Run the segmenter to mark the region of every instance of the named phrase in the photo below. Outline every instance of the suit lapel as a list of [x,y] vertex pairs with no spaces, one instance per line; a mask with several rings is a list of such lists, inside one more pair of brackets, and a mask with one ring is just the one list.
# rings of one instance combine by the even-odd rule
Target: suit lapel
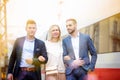
[[83,39],[81,32],[79,35],[79,55],[80,59],[82,56],[82,52],[81,51],[83,47],[83,41],[82,37]]
[[[68,40],[68,44],[70,48],[71,46],[71,51],[69,55],[70,55],[72,59],[75,59],[75,54],[73,49],[72,40],[71,42],[71,37],[69,35]],[[81,50],[83,46],[82,45],[83,42],[81,33],[79,33],[79,58],[82,57]]]
[[38,41],[39,40],[35,38],[34,49],[34,54],[33,54],[35,58],[38,54],[39,51],[40,53],[40,46],[41,46]]
[[37,39],[35,37],[34,49],[34,57],[36,52],[37,46]]
[[26,37],[24,37],[20,39],[18,49],[18,54],[19,52],[18,57],[20,61],[21,59],[22,53],[24,44],[25,38]]
[[22,49],[21,52],[23,49],[25,39],[25,37],[23,37],[20,42],[20,48]]
[[68,40],[68,46],[71,47],[71,52],[69,54],[73,60],[74,58],[75,60],[75,54],[73,49],[72,40],[71,42],[71,37],[69,35]]

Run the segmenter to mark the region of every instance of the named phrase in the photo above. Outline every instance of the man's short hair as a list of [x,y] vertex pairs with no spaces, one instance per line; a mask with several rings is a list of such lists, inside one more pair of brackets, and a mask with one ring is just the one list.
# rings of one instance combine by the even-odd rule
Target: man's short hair
[[36,22],[34,20],[30,19],[29,19],[26,24],[26,26],[29,24],[36,24]]
[[67,18],[66,22],[69,21],[73,21],[76,25],[77,23],[76,19],[72,18],[68,19]]

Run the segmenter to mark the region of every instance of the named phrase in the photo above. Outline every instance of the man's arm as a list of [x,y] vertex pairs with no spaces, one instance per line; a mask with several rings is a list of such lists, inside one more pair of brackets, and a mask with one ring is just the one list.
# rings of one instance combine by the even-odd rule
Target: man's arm
[[41,64],[43,64],[47,63],[48,59],[46,49],[44,42],[39,45],[40,47],[41,45],[40,49],[41,47],[40,51],[41,50],[40,52],[40,56],[39,56],[36,58],[30,59],[26,59],[26,61],[28,64],[32,64],[38,66]]
[[13,71],[16,60],[16,50],[18,43],[18,39],[16,39],[14,44],[12,52],[10,58],[8,66],[7,77],[6,76],[7,80],[13,80]]
[[97,53],[93,43],[91,38],[89,36],[88,39],[88,46],[90,53],[91,57],[91,61],[89,69],[92,71],[94,70],[97,59]]
[[39,61],[43,63],[43,64],[47,63],[48,59],[47,53],[45,45],[45,43],[43,41],[41,53],[42,55],[38,57]]
[[63,60],[65,65],[70,66],[73,61],[74,60],[70,57],[65,44],[65,43],[64,39],[62,43],[63,47]]

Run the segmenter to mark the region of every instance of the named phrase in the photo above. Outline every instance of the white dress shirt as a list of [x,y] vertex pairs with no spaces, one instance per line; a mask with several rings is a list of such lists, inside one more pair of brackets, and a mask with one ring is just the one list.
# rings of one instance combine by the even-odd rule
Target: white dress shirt
[[34,46],[35,40],[30,41],[30,40],[25,39],[25,41],[23,47],[22,56],[21,60],[20,67],[34,67],[34,65],[29,64],[26,62],[26,58],[27,59],[33,58],[34,48]]
[[79,32],[76,37],[72,37],[71,35],[71,38],[72,44],[75,56],[76,59],[79,59]]

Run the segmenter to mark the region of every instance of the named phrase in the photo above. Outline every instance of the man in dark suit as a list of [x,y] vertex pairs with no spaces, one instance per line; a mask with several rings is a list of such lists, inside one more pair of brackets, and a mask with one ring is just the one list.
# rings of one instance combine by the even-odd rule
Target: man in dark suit
[[26,28],[27,36],[18,38],[19,39],[16,39],[13,49],[10,59],[8,67],[7,78],[7,80],[41,80],[40,65],[41,64],[42,64],[46,63],[48,59],[46,50],[44,42],[36,38],[35,37],[36,29],[37,31],[36,22],[33,20],[28,20],[26,24]]
[[[67,80],[87,80],[86,76],[88,72],[93,71],[95,67],[95,65],[97,58],[97,53],[95,48],[90,37],[88,35],[80,33],[77,30],[77,21],[74,19],[70,19],[66,20],[66,26],[67,30],[70,35],[69,35],[65,38],[63,40],[63,48],[64,52],[63,55],[64,61],[66,68],[66,76]],[[91,60],[90,60],[88,52],[90,52],[91,58]]]

